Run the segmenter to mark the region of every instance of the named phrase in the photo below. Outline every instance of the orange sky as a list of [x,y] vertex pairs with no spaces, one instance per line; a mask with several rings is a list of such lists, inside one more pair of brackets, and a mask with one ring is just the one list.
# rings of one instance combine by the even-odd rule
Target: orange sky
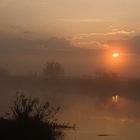
[[[38,67],[47,61],[53,61],[57,60],[63,64],[69,71],[69,73],[77,73],[79,66],[84,70],[79,73],[84,74],[86,73],[91,74],[97,67],[109,67],[129,76],[138,76],[140,68],[139,57],[140,51],[139,47],[140,43],[140,25],[139,27],[140,19],[138,13],[140,12],[139,8],[140,2],[137,0],[109,0],[105,1],[101,0],[73,0],[69,1],[61,0],[23,0],[0,0],[0,46],[1,56],[0,65],[8,64],[17,67],[13,71],[32,71],[31,67],[36,71],[39,71]],[[112,53],[116,50],[120,52],[120,56],[117,61],[112,58]],[[48,47],[52,51],[42,50]],[[29,64],[26,64],[25,59],[28,59]],[[18,66],[23,62],[25,66]],[[9,69],[10,65],[5,67]],[[75,68],[77,69],[72,69],[71,67]]]

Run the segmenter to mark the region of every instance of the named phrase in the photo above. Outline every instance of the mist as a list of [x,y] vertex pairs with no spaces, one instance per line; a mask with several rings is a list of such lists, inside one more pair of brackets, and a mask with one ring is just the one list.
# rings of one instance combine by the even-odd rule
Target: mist
[[[77,130],[69,133],[65,136],[68,138],[80,137],[80,139],[84,139],[88,137],[96,137],[97,134],[104,133],[110,135],[116,135],[121,136],[122,134],[121,130],[117,130],[120,126],[122,127],[127,126],[126,132],[123,133],[123,135],[131,130],[130,125],[134,124],[139,122],[140,113],[139,109],[140,105],[140,98],[139,94],[140,90],[140,78],[132,78],[120,77],[117,73],[109,71],[105,71],[104,69],[100,69],[92,76],[69,76],[64,74],[64,70],[62,73],[61,71],[63,67],[60,63],[56,62],[50,62],[45,64],[41,74],[33,73],[26,75],[11,75],[5,70],[1,70],[1,74],[0,87],[1,91],[0,106],[1,106],[0,111],[2,115],[9,110],[10,106],[14,100],[17,92],[29,96],[35,97],[39,97],[41,102],[49,101],[54,106],[60,105],[61,109],[57,119],[73,124],[74,122],[77,126]],[[50,72],[47,66],[50,64],[54,65],[57,64],[61,67],[57,71],[56,75],[52,68]],[[117,103],[113,102],[112,97],[117,95],[119,98]]]
[[[140,2],[137,0],[110,0],[106,1],[96,0],[73,0],[69,1],[59,0],[23,0],[0,0],[0,76],[0,116],[4,118],[6,113],[11,110],[11,106],[16,99],[17,93],[28,97],[39,98],[41,103],[49,102],[54,107],[60,107],[60,111],[56,115],[56,120],[62,122],[69,124],[75,124],[76,129],[66,132],[64,139],[69,140],[82,140],[93,139],[97,140],[101,139],[118,140],[131,139],[140,140],[139,130],[140,124],[140,67],[140,26],[139,28],[140,19],[138,14],[140,11],[139,6]],[[0,130],[4,128],[0,126]]]

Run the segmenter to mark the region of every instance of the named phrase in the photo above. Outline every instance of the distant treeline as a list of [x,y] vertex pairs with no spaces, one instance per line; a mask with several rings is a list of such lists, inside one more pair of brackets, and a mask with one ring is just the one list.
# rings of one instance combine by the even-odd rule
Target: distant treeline
[[[28,78],[27,77],[33,78],[40,77],[47,79],[54,79],[52,80],[56,79],[67,78],[69,77],[70,79],[70,76],[66,74],[64,67],[59,63],[57,62],[49,62],[45,64],[44,65],[44,66],[41,72],[41,73],[34,72],[30,72],[25,75],[24,76],[24,77]],[[100,79],[98,78],[111,79],[117,79],[119,77],[117,73],[112,71],[107,70],[104,68],[97,68],[95,72],[94,71],[92,75],[87,75],[89,74],[85,75],[79,77],[82,78],[96,78]],[[10,73],[10,71],[5,69],[1,67],[0,68],[0,78],[3,78],[13,76],[18,74],[15,73],[14,75]],[[22,76],[23,78],[23,75],[21,75]],[[75,75],[74,77],[76,77]]]
[[[24,91],[25,90],[31,90],[46,91],[44,92],[51,91],[57,91],[65,93],[69,92],[73,93],[82,94],[93,94],[99,96],[101,95],[102,97],[111,96],[115,94],[120,94],[123,96],[128,96],[126,95],[133,96],[130,98],[139,98],[138,94],[140,93],[140,78],[124,78],[120,77],[117,73],[103,69],[99,69],[95,72],[93,76],[69,76],[65,74],[65,71],[62,65],[56,62],[49,62],[45,64],[41,74],[37,74],[36,72],[25,75],[11,75],[5,70],[1,68],[0,71],[0,89],[4,91],[6,89],[12,89],[17,90],[19,89]],[[98,94],[99,92],[104,94]]]
[[[130,98],[139,98],[140,88],[140,79],[136,78],[135,79],[129,78],[123,78],[117,77],[119,78],[113,77],[115,78],[105,77],[69,77],[67,76],[55,79],[52,79],[41,76],[8,76],[5,78],[0,78],[0,87],[1,91],[9,90],[13,90],[18,91],[16,90],[25,91],[41,91],[45,92],[56,91],[64,93],[68,93],[84,94],[90,95],[94,94],[94,96],[103,96],[101,97],[111,96],[115,94],[121,94],[121,96],[133,96]],[[98,93],[102,93],[103,94],[98,94]]]

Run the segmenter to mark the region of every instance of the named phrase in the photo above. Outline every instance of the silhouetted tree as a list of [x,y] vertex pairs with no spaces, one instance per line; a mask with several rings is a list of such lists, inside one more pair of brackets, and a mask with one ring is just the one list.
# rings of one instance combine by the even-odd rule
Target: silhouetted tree
[[32,99],[31,97],[27,97],[23,94],[20,95],[18,92],[16,95],[16,101],[15,99],[14,104],[11,108],[11,115],[12,119],[20,120],[24,120],[28,119],[33,118],[34,120],[41,121],[47,120],[51,118],[51,122],[52,121],[54,117],[58,112],[60,108],[61,107],[54,108],[50,108],[50,106],[49,102],[47,102],[43,105],[40,104],[39,99],[36,98]]
[[6,118],[1,118],[0,121],[0,139],[9,140],[13,139],[16,140],[18,139],[23,140],[54,140],[59,139],[64,137],[63,129],[72,128],[74,128],[74,126],[70,126],[65,124],[66,123],[61,124],[56,121],[55,116],[58,112],[60,108],[61,107],[55,108],[50,107],[50,106],[49,102],[47,102],[43,105],[40,104],[39,99],[34,99],[30,97],[27,97],[22,94],[21,95],[17,93],[16,98],[15,102],[14,100],[14,104],[11,108],[11,113],[7,113]]
[[60,63],[56,62],[49,62],[45,64],[44,67],[43,72],[44,76],[51,79],[55,79],[58,78],[64,74],[64,69]]

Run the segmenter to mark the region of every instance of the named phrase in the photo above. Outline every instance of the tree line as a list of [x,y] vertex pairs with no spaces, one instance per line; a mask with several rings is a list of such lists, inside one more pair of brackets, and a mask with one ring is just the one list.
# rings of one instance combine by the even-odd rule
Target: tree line
[[[48,62],[44,64],[41,74],[42,77],[49,79],[58,79],[64,77],[65,75],[66,77],[65,72],[63,65],[58,62]],[[117,73],[113,71],[108,70],[104,68],[98,68],[94,73],[93,71],[94,77],[94,78],[99,79],[117,79],[118,77],[118,73]],[[9,76],[11,75],[9,71],[6,70],[1,67],[0,68],[0,78],[10,77]],[[36,77],[38,76],[37,72],[33,72],[29,74],[27,75],[29,76]]]

